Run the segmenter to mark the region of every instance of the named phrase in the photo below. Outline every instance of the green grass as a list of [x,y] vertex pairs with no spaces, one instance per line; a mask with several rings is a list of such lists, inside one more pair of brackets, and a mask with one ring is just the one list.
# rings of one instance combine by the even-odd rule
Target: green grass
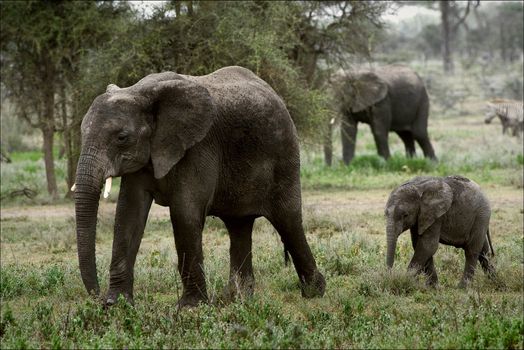
[[[481,348],[488,347],[521,348],[524,328],[522,320],[522,243],[514,211],[509,211],[495,221],[497,227],[503,222],[510,222],[512,229],[504,235],[498,234],[494,238],[497,255],[496,266],[505,283],[495,284],[479,272],[469,290],[456,289],[464,256],[459,251],[448,247],[441,248],[435,257],[441,285],[437,290],[427,288],[422,278],[406,273],[405,268],[412,254],[409,239],[405,235],[400,238],[395,267],[390,273],[383,268],[385,238],[353,229],[353,219],[342,225],[332,216],[308,235],[320,268],[325,274],[328,284],[325,298],[301,299],[297,278],[292,268],[284,267],[280,244],[266,220],[256,220],[254,243],[254,262],[257,284],[254,297],[223,306],[215,302],[226,282],[228,240],[218,222],[209,223],[204,234],[205,266],[212,303],[194,309],[178,311],[175,306],[180,291],[180,281],[173,264],[176,258],[167,219],[156,221],[149,226],[137,263],[135,286],[135,308],[122,301],[107,311],[86,295],[80,280],[74,253],[70,251],[50,251],[30,240],[21,248],[20,230],[11,229],[1,236],[12,243],[13,255],[22,258],[23,249],[29,249],[45,259],[41,262],[11,259],[2,265],[0,296],[2,300],[0,335],[2,348],[71,347],[108,348],[166,347],[229,348],[309,348],[386,347]],[[99,235],[99,273],[103,289],[107,288],[107,273],[111,239],[110,228],[103,226]],[[34,227],[45,227],[45,220],[32,220]],[[317,234],[325,230],[336,231],[331,235]],[[382,225],[376,219],[371,225]],[[59,219],[55,227],[62,227]]]
[[27,151],[25,152],[14,152],[10,154],[11,159],[13,162],[30,161],[35,162],[41,159],[43,159],[43,155],[41,151]]

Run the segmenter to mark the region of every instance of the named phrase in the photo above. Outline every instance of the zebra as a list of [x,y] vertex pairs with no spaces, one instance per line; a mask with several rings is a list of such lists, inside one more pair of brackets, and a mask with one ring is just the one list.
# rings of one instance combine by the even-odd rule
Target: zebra
[[496,117],[500,119],[502,126],[502,133],[505,134],[507,129],[512,130],[512,135],[519,137],[524,130],[523,103],[522,101],[496,99],[498,100],[493,100],[487,103],[487,112],[485,116],[485,123],[488,124]]

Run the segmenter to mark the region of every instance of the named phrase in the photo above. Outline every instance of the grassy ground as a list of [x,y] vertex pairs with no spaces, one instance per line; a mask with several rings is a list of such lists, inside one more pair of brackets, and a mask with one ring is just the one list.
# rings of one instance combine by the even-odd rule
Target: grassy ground
[[[168,211],[154,204],[138,258],[135,282],[135,307],[121,303],[106,311],[86,295],[78,272],[72,202],[48,204],[44,195],[33,199],[6,199],[2,201],[1,224],[1,303],[0,348],[73,348],[197,347],[202,348],[324,348],[328,347],[345,348],[523,348],[523,317],[523,238],[522,141],[500,135],[500,125],[483,125],[481,116],[455,117],[431,120],[430,131],[440,162],[435,164],[420,158],[405,160],[399,138],[392,134],[390,142],[394,157],[387,163],[378,158],[367,125],[359,129],[357,157],[349,168],[336,163],[330,170],[324,167],[318,154],[310,149],[303,153],[304,224],[311,247],[327,282],[326,296],[308,301],[301,298],[297,277],[292,267],[284,267],[281,242],[266,219],[257,219],[254,231],[254,265],[257,284],[254,297],[221,306],[216,301],[227,280],[229,239],[222,222],[209,217],[204,234],[205,267],[211,304],[188,310],[177,311],[175,304],[181,291],[175,263],[176,257]],[[440,175],[459,173],[477,181],[483,188],[493,206],[491,228],[498,278],[496,282],[488,280],[479,269],[471,287],[465,291],[457,288],[464,262],[463,251],[442,245],[435,256],[441,285],[435,290],[426,288],[423,280],[405,271],[413,250],[407,233],[402,235],[398,243],[396,264],[392,272],[385,272],[385,239],[383,210],[386,198],[393,187],[421,173]],[[29,155],[14,155],[15,163],[2,166],[2,194],[22,185],[42,186],[42,161]],[[101,203],[97,241],[97,262],[103,291],[107,288],[115,200]],[[340,156],[338,141],[336,155]]]

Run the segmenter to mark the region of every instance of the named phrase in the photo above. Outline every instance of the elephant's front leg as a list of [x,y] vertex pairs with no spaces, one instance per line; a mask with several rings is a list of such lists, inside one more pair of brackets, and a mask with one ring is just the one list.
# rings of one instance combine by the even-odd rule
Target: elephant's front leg
[[390,155],[388,140],[392,116],[391,113],[391,109],[389,99],[385,99],[375,105],[367,112],[370,117],[370,125],[377,149],[378,154],[385,159],[389,159]]
[[226,300],[232,299],[239,295],[251,296],[253,294],[255,281],[253,272],[252,259],[252,231],[254,220],[253,216],[244,218],[235,218],[223,219],[229,233],[230,239],[230,273],[229,282],[223,294]]
[[182,279],[183,289],[183,293],[178,303],[178,307],[192,306],[196,306],[201,302],[206,303],[208,300],[205,277],[203,267],[202,234],[205,219],[205,215],[196,210],[192,210],[190,205],[186,204],[186,206],[174,206],[170,208],[170,212],[178,258],[178,270]]
[[428,284],[433,284],[437,282],[437,277],[432,258],[439,246],[440,230],[441,224],[438,219],[434,224],[427,229],[421,236],[416,231],[412,231],[412,240],[415,250],[413,257],[407,269],[412,269],[417,273],[424,272],[428,277]]
[[348,165],[351,161],[353,159],[356,145],[356,141],[358,126],[357,122],[352,116],[342,118],[341,132],[342,146],[343,160],[344,164]]
[[129,175],[122,177],[121,187],[116,211],[112,255],[110,270],[110,280],[109,289],[106,300],[106,304],[110,305],[114,304],[121,293],[128,301],[133,302],[134,265],[143,234],[152,200],[151,194],[143,189],[140,175]]
[[[424,274],[428,277],[427,281],[427,285],[435,287],[438,283],[438,276],[434,264],[433,257],[430,257],[425,264],[423,268]],[[413,249],[416,250],[417,244],[419,240],[419,236],[417,231],[417,227],[413,226],[410,230]],[[411,267],[416,268],[415,263],[412,259],[413,266]]]

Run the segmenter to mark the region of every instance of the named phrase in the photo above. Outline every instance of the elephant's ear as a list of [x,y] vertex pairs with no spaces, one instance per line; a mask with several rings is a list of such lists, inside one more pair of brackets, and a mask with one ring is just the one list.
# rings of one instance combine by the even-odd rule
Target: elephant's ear
[[354,100],[351,104],[351,108],[352,112],[360,112],[372,106],[386,97],[387,93],[387,84],[373,72],[366,72],[358,75],[356,79],[352,82],[354,93]]
[[206,136],[216,117],[216,107],[212,98],[206,88],[194,82],[183,79],[155,82],[149,95],[153,102],[153,111],[156,121],[151,143],[151,155],[155,178],[159,179],[165,176],[170,170],[184,155],[187,150],[200,141]]
[[423,234],[435,221],[446,213],[450,209],[453,198],[453,193],[451,187],[443,181],[435,179],[422,183],[418,189],[422,191],[420,206],[420,210],[418,218],[418,231],[419,235]]

